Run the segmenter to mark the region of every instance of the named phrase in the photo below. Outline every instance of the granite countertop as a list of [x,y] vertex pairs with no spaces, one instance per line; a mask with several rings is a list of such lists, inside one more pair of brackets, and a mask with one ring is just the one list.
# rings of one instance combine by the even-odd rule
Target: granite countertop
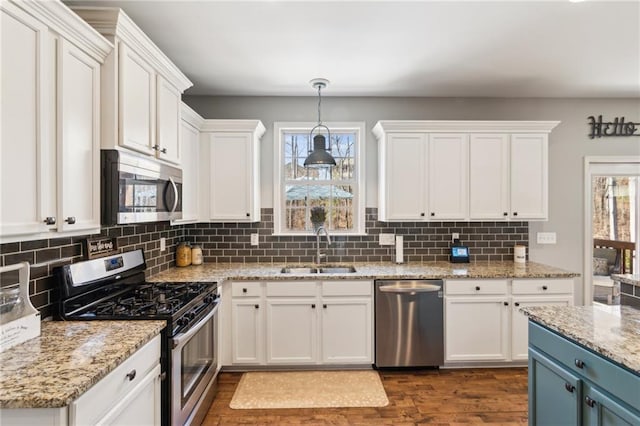
[[314,278],[339,280],[358,279],[429,279],[440,278],[444,279],[461,278],[570,278],[579,276],[579,274],[533,262],[528,262],[524,264],[517,264],[511,261],[503,262],[480,262],[461,264],[454,264],[447,262],[415,263],[395,264],[389,262],[383,263],[351,263],[356,269],[355,273],[310,274],[298,273],[280,273],[283,266],[294,267],[303,265],[254,263],[236,264],[222,264],[206,263],[202,265],[183,267],[174,267],[151,277],[147,280],[152,282],[171,281],[216,281],[221,282],[225,280],[297,280]]
[[531,320],[561,334],[574,341],[619,364],[640,375],[640,310],[625,306],[597,306],[571,306],[567,307],[559,306],[529,307],[521,309]]
[[0,408],[55,408],[67,406],[114,369],[137,350],[158,334],[165,326],[165,321],[50,321],[41,323],[41,335],[0,353]]
[[612,274],[611,277],[612,280],[621,282],[622,283],[633,285],[639,287],[640,287],[640,274]]

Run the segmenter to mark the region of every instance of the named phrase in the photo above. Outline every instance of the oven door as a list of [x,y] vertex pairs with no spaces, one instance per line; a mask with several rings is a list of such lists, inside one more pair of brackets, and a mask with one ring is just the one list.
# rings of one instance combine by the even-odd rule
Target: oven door
[[204,393],[217,374],[217,321],[218,303],[216,303],[211,311],[194,326],[186,332],[173,337],[171,341],[171,380],[170,384],[171,406],[171,425],[183,425],[190,421],[190,417],[201,399],[205,397]]

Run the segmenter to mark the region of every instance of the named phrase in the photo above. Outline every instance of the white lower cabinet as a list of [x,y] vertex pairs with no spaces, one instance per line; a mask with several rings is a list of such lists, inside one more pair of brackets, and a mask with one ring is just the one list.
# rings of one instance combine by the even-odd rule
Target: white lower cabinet
[[373,362],[373,344],[372,281],[274,281],[270,282],[232,282],[231,323],[231,364],[236,365],[266,365],[369,364]]
[[59,408],[21,408],[0,410],[0,415],[2,426],[43,424],[60,426],[91,425],[130,425],[149,426],[161,424],[161,395],[160,336],[159,334],[132,355],[68,406]]
[[511,281],[507,280],[445,280],[445,363],[452,365],[474,362],[526,361],[528,357],[527,317],[519,311],[521,307],[532,306],[573,305],[573,279],[515,279]]

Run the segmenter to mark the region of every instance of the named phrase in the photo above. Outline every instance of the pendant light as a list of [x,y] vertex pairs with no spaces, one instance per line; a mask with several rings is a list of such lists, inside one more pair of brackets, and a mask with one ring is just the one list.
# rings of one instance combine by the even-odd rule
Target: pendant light
[[[318,124],[312,128],[309,135],[308,150],[309,155],[304,162],[304,167],[335,166],[336,162],[330,153],[330,145],[328,150],[327,147],[325,135],[319,132],[313,137],[313,132],[317,129],[325,128],[328,135],[329,144],[331,140],[331,136],[329,128],[322,123],[321,118],[321,89],[326,88],[329,82],[327,79],[317,78],[310,81],[312,87],[316,88],[318,92]],[[313,139],[313,151],[311,148],[311,142]]]

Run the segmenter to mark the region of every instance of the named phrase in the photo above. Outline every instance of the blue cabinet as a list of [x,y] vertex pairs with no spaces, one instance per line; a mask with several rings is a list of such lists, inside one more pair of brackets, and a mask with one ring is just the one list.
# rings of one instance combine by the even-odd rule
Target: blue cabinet
[[529,425],[640,425],[640,376],[577,344],[535,323],[529,321]]

